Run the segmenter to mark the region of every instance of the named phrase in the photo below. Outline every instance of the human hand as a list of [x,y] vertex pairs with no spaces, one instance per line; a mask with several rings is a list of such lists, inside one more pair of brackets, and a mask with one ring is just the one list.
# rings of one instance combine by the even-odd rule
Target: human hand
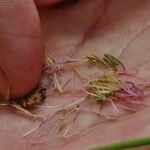
[[[88,0],[82,0],[67,7],[51,8],[40,8],[38,9],[42,24],[42,30],[44,41],[44,46],[48,48],[54,57],[61,58],[70,50],[76,50],[76,57],[83,57],[91,53],[94,53],[102,57],[104,53],[111,52],[121,60],[125,64],[128,69],[139,69],[142,77],[149,78],[150,76],[149,64],[150,54],[149,47],[150,49],[149,40],[150,32],[149,25],[150,21],[148,17],[150,12],[150,5],[149,1],[132,0],[122,1],[110,1]],[[95,146],[131,138],[149,135],[149,119],[150,113],[149,108],[134,114],[123,117],[117,122],[110,122],[99,125],[97,128],[88,133],[83,136],[76,137],[67,144],[61,147],[61,149],[88,149]],[[49,142],[39,145],[32,145],[22,137],[22,133],[26,131],[35,124],[17,115],[13,114],[6,110],[2,110],[0,114],[2,119],[0,131],[1,147],[6,150],[11,148],[15,150],[31,149],[37,150],[42,149],[47,150],[51,146]],[[56,149],[60,149],[60,147],[56,147]]]
[[[14,98],[22,96],[26,94],[34,88],[37,84],[39,80],[41,74],[41,70],[43,65],[43,45],[41,33],[41,29],[40,22],[36,7],[33,0],[22,1],[16,0],[17,1],[5,0],[1,0],[0,3],[0,46],[0,52],[1,50],[0,57],[0,95],[8,99],[10,98]],[[46,1],[36,0],[37,5],[43,5],[49,3],[54,3],[62,0],[52,0]]]

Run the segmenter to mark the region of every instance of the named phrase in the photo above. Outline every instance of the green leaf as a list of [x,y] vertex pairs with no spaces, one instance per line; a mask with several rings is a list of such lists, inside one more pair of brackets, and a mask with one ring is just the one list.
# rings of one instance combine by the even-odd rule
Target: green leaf
[[129,140],[116,143],[115,143],[108,145],[100,147],[94,148],[91,150],[120,150],[129,148],[142,147],[140,146],[150,145],[150,137],[146,137],[142,138],[138,138],[133,140]]

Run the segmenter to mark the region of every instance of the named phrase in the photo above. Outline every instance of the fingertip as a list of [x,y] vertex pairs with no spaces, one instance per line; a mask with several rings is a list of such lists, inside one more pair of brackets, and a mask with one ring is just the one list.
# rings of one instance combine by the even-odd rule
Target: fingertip
[[[41,31],[39,18],[34,2],[30,0],[15,1],[7,0],[1,0],[0,5],[1,9],[0,10],[0,61],[0,67],[3,71],[7,77],[9,81],[11,90],[10,93],[10,98],[20,97],[26,94],[32,90],[37,85],[40,78],[43,64],[44,52],[42,39],[41,35]],[[8,83],[4,76],[1,76],[2,72],[0,75],[0,94],[9,95],[5,92],[8,87],[5,87],[5,83]]]
[[1,68],[0,70],[0,99],[4,99],[8,100],[10,97],[10,85],[9,80],[6,75],[2,70]]

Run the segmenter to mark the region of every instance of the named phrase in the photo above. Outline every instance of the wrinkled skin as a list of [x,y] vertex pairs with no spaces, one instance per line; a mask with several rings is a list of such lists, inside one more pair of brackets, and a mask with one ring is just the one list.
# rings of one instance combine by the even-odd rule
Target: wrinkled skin
[[[50,50],[53,55],[60,58],[67,50],[72,50],[77,49],[75,56],[78,57],[82,57],[91,53],[95,53],[101,56],[107,52],[111,52],[121,60],[126,66],[130,70],[137,68],[140,75],[148,79],[150,78],[150,49],[149,51],[150,45],[149,41],[150,37],[150,20],[149,16],[150,12],[150,0],[141,1],[143,0],[128,0],[124,1],[116,0],[108,0],[104,1],[96,0],[82,0],[71,5],[57,8],[39,8],[39,12],[42,25],[42,33],[46,49]],[[116,122],[103,123],[90,132],[80,137],[73,138],[69,143],[61,147],[64,150],[70,149],[74,150],[83,149],[88,149],[100,145],[111,143],[117,141],[150,135],[150,126],[149,128],[150,120],[150,112],[149,108],[147,108],[134,114],[128,115],[120,118],[120,120]],[[22,134],[30,128],[35,126],[36,124],[29,120],[24,118],[21,116],[16,114],[8,109],[1,109],[0,115],[1,119],[0,126],[0,144],[1,150],[7,150],[11,148],[13,150],[24,150],[28,149],[41,150],[48,150],[50,146],[48,142],[41,145],[32,145],[22,137]],[[55,148],[60,150],[60,146]]]

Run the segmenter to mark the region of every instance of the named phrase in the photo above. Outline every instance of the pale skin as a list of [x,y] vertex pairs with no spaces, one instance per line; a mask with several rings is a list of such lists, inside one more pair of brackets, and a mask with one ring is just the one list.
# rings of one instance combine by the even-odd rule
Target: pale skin
[[[149,16],[150,12],[150,1],[134,0],[121,1],[117,0],[111,1],[89,0],[81,0],[71,5],[57,8],[43,7],[39,7],[42,5],[47,5],[56,1],[48,0],[37,0],[35,3],[39,5],[38,12],[33,1],[29,0],[21,1],[17,0],[13,2],[9,0],[1,0],[0,5],[0,27],[1,25],[0,32],[1,35],[0,40],[0,66],[1,64],[0,93],[9,98],[22,96],[27,93],[35,87],[39,80],[43,62],[43,51],[45,46],[55,56],[61,58],[66,51],[77,49],[75,56],[80,58],[91,53],[95,53],[100,56],[107,52],[107,53],[111,52],[121,60],[126,66],[130,70],[137,68],[142,76],[147,79],[150,77],[150,49],[149,41],[150,37],[150,20]],[[148,107],[146,109],[137,113],[127,116],[121,118],[119,122],[112,122],[101,124],[98,128],[83,136],[75,138],[61,148],[65,150],[70,149],[87,149],[96,146],[124,139],[146,136],[150,135],[149,128],[149,121],[150,111]],[[20,149],[18,150],[30,149],[39,150],[41,149],[48,150],[51,144],[47,142],[42,145],[32,145],[22,137],[22,134],[31,127],[37,125],[28,119],[16,114],[8,109],[1,109],[0,114],[1,119],[0,124],[0,146],[2,150],[12,149],[13,150]],[[12,87],[9,94],[8,87]],[[60,149],[60,147],[56,147],[56,149]]]

